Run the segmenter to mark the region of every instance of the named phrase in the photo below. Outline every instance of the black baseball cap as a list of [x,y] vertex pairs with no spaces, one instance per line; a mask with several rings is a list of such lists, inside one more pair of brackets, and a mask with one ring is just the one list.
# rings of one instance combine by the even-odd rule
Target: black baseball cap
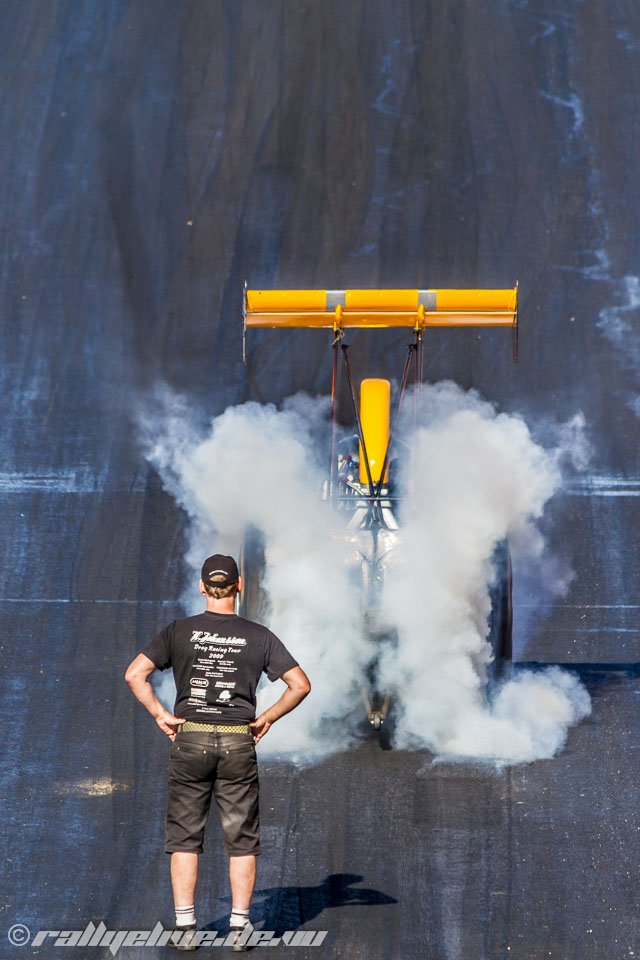
[[[201,578],[204,583],[211,586],[220,587],[224,587],[229,586],[237,582],[239,575],[237,564],[234,558],[225,555],[215,554],[205,560],[201,572]],[[220,576],[224,576],[225,580],[212,579]]]

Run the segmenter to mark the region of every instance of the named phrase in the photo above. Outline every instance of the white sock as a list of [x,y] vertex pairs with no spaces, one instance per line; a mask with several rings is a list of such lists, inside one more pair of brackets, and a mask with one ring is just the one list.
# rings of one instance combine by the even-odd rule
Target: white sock
[[249,909],[241,910],[234,908],[232,908],[230,919],[230,928],[244,928],[249,921]]
[[187,906],[175,907],[176,923],[176,927],[183,927],[191,925],[195,925],[196,921],[195,919],[194,904]]

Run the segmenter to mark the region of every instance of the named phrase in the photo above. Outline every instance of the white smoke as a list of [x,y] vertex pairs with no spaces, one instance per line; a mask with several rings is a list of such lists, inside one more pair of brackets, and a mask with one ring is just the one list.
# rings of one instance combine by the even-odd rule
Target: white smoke
[[[349,742],[350,728],[338,722],[359,697],[359,680],[370,651],[360,629],[359,596],[351,582],[346,564],[346,548],[338,518],[322,497],[322,475],[313,455],[317,440],[313,432],[328,409],[326,401],[300,396],[287,402],[283,411],[253,403],[230,408],[214,420],[206,434],[197,441],[184,435],[185,403],[164,391],[159,397],[160,417],[145,418],[149,460],[157,466],[166,484],[192,519],[188,558],[195,586],[203,559],[215,551],[237,556],[248,525],[263,532],[266,543],[266,573],[264,584],[272,605],[269,625],[312,679],[313,694],[296,709],[295,717],[276,723],[260,746],[262,752],[286,752],[309,758],[327,751],[327,736],[331,728],[330,749],[342,748]],[[284,683],[265,684],[259,691],[258,710],[264,710],[282,694]]]
[[[554,667],[542,673],[523,673],[487,697],[486,670],[491,654],[486,637],[490,606],[491,558],[496,544],[508,538],[514,558],[545,568],[545,542],[538,526],[545,504],[561,484],[561,459],[567,453],[579,456],[584,432],[579,418],[566,428],[556,447],[548,451],[535,443],[523,419],[498,413],[476,395],[448,383],[424,388],[421,399],[424,415],[417,433],[407,438],[412,455],[410,493],[403,505],[399,543],[385,581],[384,614],[397,631],[397,641],[381,648],[380,686],[393,694],[398,746],[426,746],[434,752],[520,762],[554,755],[564,744],[569,727],[590,712],[589,696],[572,676]],[[165,391],[156,396],[153,415],[144,419],[147,455],[191,520],[188,558],[196,585],[202,559],[213,552],[237,554],[247,525],[258,527],[265,536],[267,566],[265,584],[273,608],[269,623],[310,677],[313,691],[292,716],[280,720],[261,743],[261,751],[313,758],[348,745],[354,723],[365,718],[359,690],[372,648],[362,629],[362,593],[343,521],[320,497],[326,473],[315,459],[328,402],[297,396],[281,409],[252,403],[228,409],[202,432],[187,433],[184,426],[195,421],[182,400]],[[258,710],[277,699],[284,686],[281,682],[260,688]]]
[[[561,485],[561,460],[568,454],[584,462],[585,446],[579,420],[559,432],[560,445],[548,452],[534,442],[523,419],[498,413],[473,392],[466,393],[450,382],[425,388],[422,393],[423,424],[411,437],[412,462],[408,471],[407,496],[400,509],[401,531],[394,565],[386,575],[384,605],[386,620],[397,628],[397,643],[386,645],[380,665],[380,683],[394,692],[398,712],[397,745],[423,745],[438,753],[523,761],[552,756],[564,744],[569,727],[590,712],[589,696],[577,680],[556,668],[542,673],[526,673],[503,685],[490,700],[487,694],[486,671],[491,655],[487,637],[491,604],[492,556],[499,543],[508,540],[513,560],[544,567],[544,540],[538,526],[545,504]],[[567,589],[565,576],[557,585],[558,594]]]

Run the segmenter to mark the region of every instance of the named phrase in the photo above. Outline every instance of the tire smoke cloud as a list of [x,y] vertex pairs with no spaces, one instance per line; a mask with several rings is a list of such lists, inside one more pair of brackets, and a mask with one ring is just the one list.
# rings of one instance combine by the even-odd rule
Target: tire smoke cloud
[[[329,403],[300,395],[286,402],[283,410],[252,402],[225,410],[198,439],[184,434],[184,424],[190,420],[183,398],[176,398],[165,389],[156,396],[155,413],[142,419],[148,459],[157,467],[167,488],[190,517],[190,546],[187,558],[195,587],[203,559],[216,551],[238,556],[246,529],[253,526],[264,534],[266,558],[264,588],[272,606],[267,625],[278,635],[309,676],[314,690],[292,716],[273,726],[259,748],[263,754],[284,752],[307,760],[346,747],[353,733],[343,719],[349,707],[360,699],[359,681],[371,650],[362,635],[358,595],[349,580],[341,521],[322,497],[322,472],[315,455]],[[281,680],[272,684],[263,679],[258,694],[258,712],[265,709],[280,696],[285,686]],[[202,598],[194,590],[184,598],[186,608],[202,608]]]
[[[563,596],[572,575],[545,553],[545,541],[538,525],[546,504],[562,484],[562,462],[568,459],[579,468],[586,466],[588,451],[581,414],[556,430],[556,445],[548,451],[534,441],[524,420],[498,412],[475,393],[446,382],[422,388],[418,429],[405,431],[412,462],[407,465],[407,494],[399,510],[401,530],[393,568],[385,579],[384,609],[387,621],[396,627],[397,642],[386,646],[380,665],[381,683],[396,693],[398,716],[396,739],[398,746],[425,746],[436,753],[520,762],[553,756],[564,744],[569,727],[591,712],[588,694],[576,678],[556,667],[539,672],[524,672],[488,690],[487,673],[491,652],[487,637],[491,609],[492,557],[498,544],[508,541],[514,565],[537,569],[540,587]],[[548,566],[554,571],[553,579],[545,575]]]
[[[555,755],[565,743],[569,728],[591,712],[588,694],[576,678],[558,667],[523,672],[490,689],[486,681],[491,652],[487,638],[494,549],[507,538],[515,562],[539,571],[542,584],[548,567],[554,570],[552,589],[562,595],[570,578],[547,553],[539,524],[546,504],[562,484],[563,460],[584,467],[588,454],[581,414],[557,430],[555,446],[541,447],[520,417],[499,413],[475,393],[445,382],[420,389],[418,423],[402,430],[411,461],[402,465],[406,495],[399,509],[400,531],[385,578],[382,613],[394,636],[379,649],[379,685],[393,694],[396,746],[428,749],[435,754],[523,763]],[[184,399],[160,387],[140,419],[145,455],[189,518],[189,550],[186,558],[195,588],[203,558],[215,551],[237,555],[246,529],[254,526],[264,534],[266,562],[263,585],[272,605],[268,623],[311,677],[312,693],[293,714],[275,725],[260,746],[262,754],[286,755],[302,763],[347,747],[365,718],[360,685],[373,651],[362,625],[362,591],[355,557],[341,516],[323,498],[328,401],[299,395],[286,401],[281,410],[252,402],[229,408],[202,429],[184,427],[197,421]],[[258,711],[277,699],[284,684],[262,683],[258,696]],[[202,600],[193,589],[183,599],[188,613],[201,609]],[[172,710],[171,682],[163,679],[159,694]]]

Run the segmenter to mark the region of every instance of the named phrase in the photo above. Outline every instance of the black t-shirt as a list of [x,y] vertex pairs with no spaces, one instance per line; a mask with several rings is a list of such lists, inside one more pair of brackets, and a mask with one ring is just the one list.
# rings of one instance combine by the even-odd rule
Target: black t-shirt
[[222,614],[206,611],[195,616],[174,621],[157,634],[142,652],[160,671],[172,666],[177,692],[174,714],[187,720],[203,722],[249,722],[255,718],[256,688],[263,671],[273,682],[298,664],[278,638],[266,627],[232,614]]

